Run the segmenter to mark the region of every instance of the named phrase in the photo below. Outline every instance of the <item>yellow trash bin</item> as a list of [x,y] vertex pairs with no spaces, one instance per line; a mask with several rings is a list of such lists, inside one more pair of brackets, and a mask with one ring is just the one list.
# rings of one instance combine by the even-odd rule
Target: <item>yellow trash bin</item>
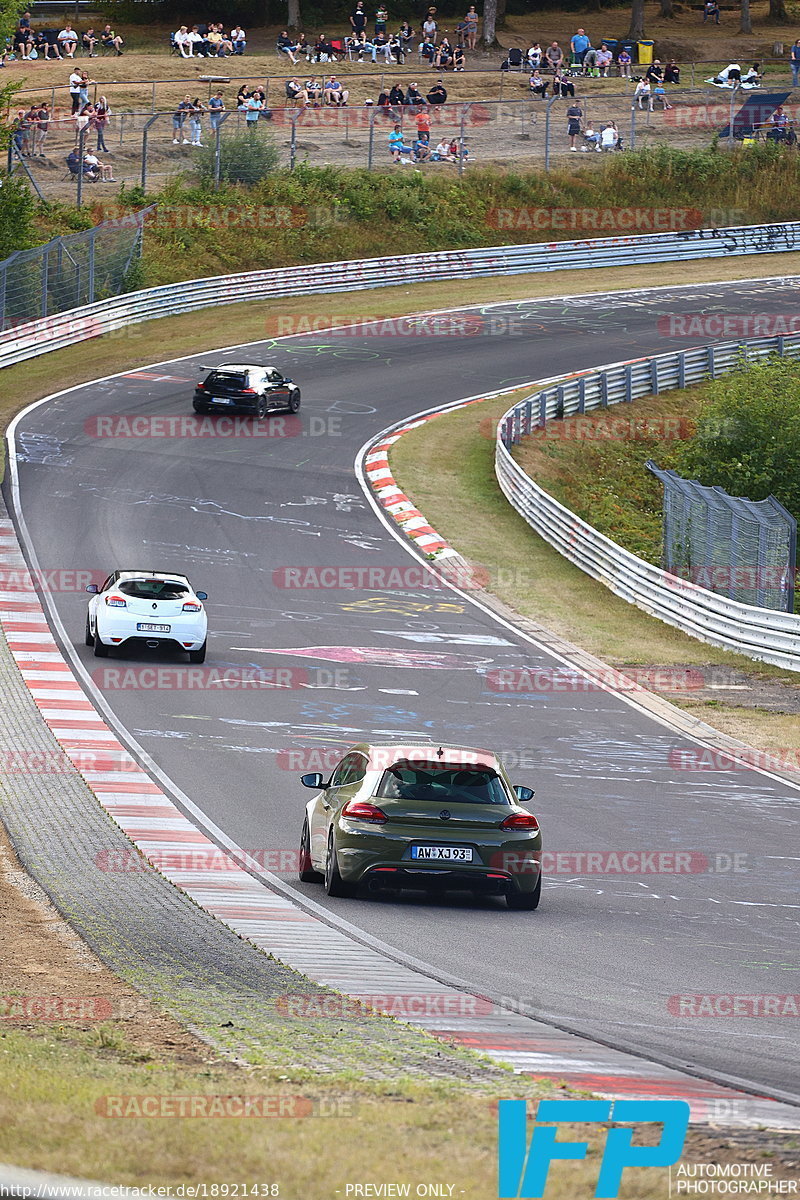
[[638,64],[651,64],[653,61],[654,41],[638,41]]

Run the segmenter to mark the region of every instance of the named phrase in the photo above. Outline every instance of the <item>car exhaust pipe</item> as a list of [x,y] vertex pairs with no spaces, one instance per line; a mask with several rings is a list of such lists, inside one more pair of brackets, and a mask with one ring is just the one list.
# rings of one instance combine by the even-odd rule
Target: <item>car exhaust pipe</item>
[[157,649],[159,645],[159,641],[152,639],[146,641],[146,647],[153,649]]

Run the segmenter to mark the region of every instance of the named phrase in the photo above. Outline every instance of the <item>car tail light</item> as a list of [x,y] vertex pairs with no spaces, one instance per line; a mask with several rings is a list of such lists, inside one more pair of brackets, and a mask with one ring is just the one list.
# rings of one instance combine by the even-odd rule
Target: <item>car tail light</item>
[[381,824],[385,823],[387,819],[385,812],[378,807],[368,802],[360,801],[350,801],[344,807],[342,811],[342,816],[367,821],[372,823]]
[[183,612],[200,612],[202,608],[201,604],[198,602],[188,602],[183,604],[182,609]]
[[526,829],[533,830],[539,830],[539,823],[534,815],[527,813],[513,813],[502,822],[500,826],[501,829],[520,830]]
[[253,394],[253,395],[257,394],[254,388],[247,387],[241,389],[241,394]]
[[114,595],[106,596],[105,602],[107,606],[114,607],[126,607],[126,600],[120,596]]
[[196,390],[200,390],[201,391],[206,390],[206,386],[204,383],[200,383],[196,385]]

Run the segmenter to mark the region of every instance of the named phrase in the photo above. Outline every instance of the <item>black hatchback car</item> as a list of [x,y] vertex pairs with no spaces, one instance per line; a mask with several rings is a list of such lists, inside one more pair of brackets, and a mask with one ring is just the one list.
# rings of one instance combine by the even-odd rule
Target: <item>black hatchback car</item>
[[194,412],[201,413],[228,410],[240,410],[262,418],[273,412],[285,412],[296,413],[300,407],[301,397],[299,386],[274,367],[246,364],[224,364],[212,369],[203,381],[196,386],[193,401]]

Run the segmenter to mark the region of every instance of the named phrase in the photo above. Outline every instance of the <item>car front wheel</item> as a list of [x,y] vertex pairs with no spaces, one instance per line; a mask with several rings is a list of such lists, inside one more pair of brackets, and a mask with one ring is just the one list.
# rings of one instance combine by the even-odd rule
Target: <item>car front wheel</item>
[[267,397],[263,395],[259,397],[257,404],[256,415],[259,420],[263,419],[267,416],[269,407]]
[[339,871],[334,839],[333,830],[329,834],[324,880],[325,892],[332,897],[348,897],[353,895],[355,891],[355,886],[343,880]]
[[87,612],[85,631],[85,645],[92,648],[94,644],[94,637],[92,633],[88,614]]
[[297,389],[291,393],[287,406],[287,410],[291,413],[295,413],[299,410],[301,402],[301,394],[299,389]]

